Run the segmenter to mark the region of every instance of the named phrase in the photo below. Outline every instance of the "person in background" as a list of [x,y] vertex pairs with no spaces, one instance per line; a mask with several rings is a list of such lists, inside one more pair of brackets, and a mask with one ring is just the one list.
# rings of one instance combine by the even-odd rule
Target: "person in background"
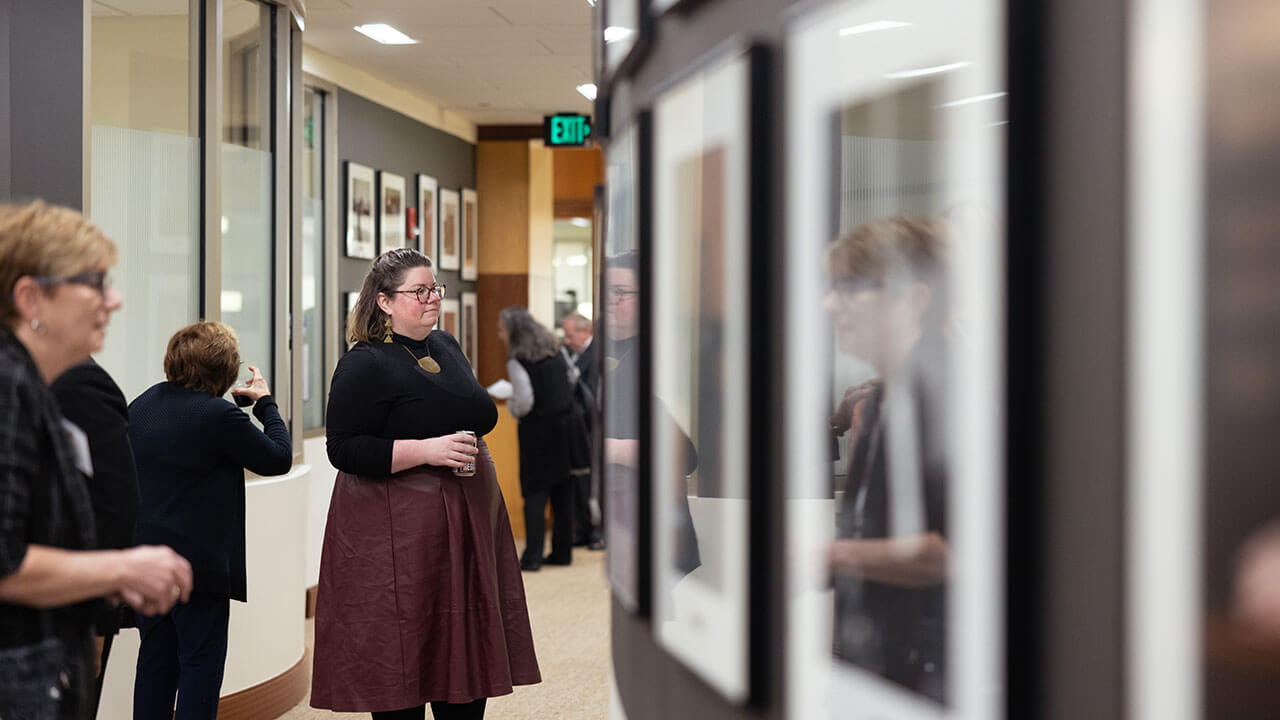
[[[499,335],[508,348],[507,372],[514,391],[507,408],[518,421],[520,479],[526,530],[526,547],[521,562],[521,569],[537,572],[543,564],[571,565],[574,516],[574,470],[589,468],[586,431],[581,411],[573,395],[573,385],[577,380],[577,369],[558,351],[558,343],[553,333],[533,319],[526,308],[512,306],[501,311],[499,317]],[[550,500],[553,516],[551,552],[544,559],[542,555],[545,539],[545,510]]]
[[351,349],[340,360],[331,383],[327,415],[327,451],[337,474],[325,530],[315,613],[315,648],[311,706],[345,712],[370,712],[375,720],[423,720],[428,702],[435,720],[480,720],[488,698],[512,692],[513,686],[541,682],[510,522],[484,437],[497,424],[497,407],[478,382],[454,337],[435,328],[445,288],[437,283],[430,259],[413,249],[394,249],[373,260],[348,324]]
[[201,321],[180,329],[170,338],[163,362],[166,380],[149,388],[129,405],[130,436],[137,463],[142,505],[138,534],[139,541],[169,545],[190,561],[194,574],[194,589],[189,599],[166,613],[138,619],[141,639],[134,690],[134,720],[215,720],[226,658],[230,600],[247,601],[245,553],[245,469],[261,475],[281,475],[292,467],[291,438],[267,383],[256,367],[249,366],[253,379],[233,389],[231,394],[248,398],[263,429],[256,428],[246,413],[222,397],[235,384],[241,366],[238,339],[231,328],[219,322]]
[[92,663],[92,605],[84,600],[117,596],[141,612],[160,613],[188,597],[192,584],[190,564],[167,547],[140,547],[121,550],[96,550],[98,541],[90,494],[83,477],[92,470],[90,448],[83,431],[66,421],[48,385],[102,347],[109,318],[123,304],[106,274],[117,258],[114,244],[76,211],[35,202],[24,206],[0,206],[0,717],[90,718]]
[[[588,438],[593,437],[596,400],[599,396],[600,358],[598,346],[592,343],[592,322],[576,311],[565,316],[561,323],[571,360],[579,371],[579,378],[574,393],[584,417]],[[575,521],[574,546],[586,546],[593,550],[600,550],[604,548],[599,500],[600,496],[597,477],[588,468],[588,472],[575,476],[575,494],[574,499]]]
[[[52,384],[51,388],[65,417],[87,434],[92,472],[84,474],[93,508],[99,549],[120,549],[132,546],[140,509],[140,498],[135,462],[128,434],[128,411],[124,395],[108,372],[91,359],[70,368]],[[124,622],[132,623],[132,614],[125,620],[125,606],[115,602],[103,602],[95,613],[97,680],[90,713],[95,716],[112,641]]]

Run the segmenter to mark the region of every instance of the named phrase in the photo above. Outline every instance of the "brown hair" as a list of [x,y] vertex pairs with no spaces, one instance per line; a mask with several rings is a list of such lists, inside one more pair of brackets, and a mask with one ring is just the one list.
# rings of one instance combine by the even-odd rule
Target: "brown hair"
[[0,322],[11,326],[18,316],[12,295],[20,277],[61,277],[109,267],[117,261],[117,251],[114,243],[80,213],[68,208],[50,205],[38,200],[25,205],[0,205]]
[[383,334],[385,318],[377,304],[378,293],[389,294],[402,282],[407,272],[416,267],[432,267],[431,259],[415,249],[407,248],[397,248],[384,253],[373,260],[363,283],[357,303],[348,318],[347,343],[370,342]]
[[903,279],[934,284],[945,261],[945,248],[946,227],[942,221],[895,216],[863,224],[851,230],[832,243],[828,251],[828,264],[832,280],[868,280],[882,283],[892,279]]
[[240,356],[237,336],[232,328],[220,322],[208,321],[199,321],[176,331],[169,341],[163,363],[166,378],[187,388],[220,397],[236,382],[240,367]]
[[500,311],[499,320],[502,328],[506,330],[508,338],[508,357],[524,362],[533,363],[555,355],[559,348],[559,342],[553,333],[535,320],[526,308],[519,306],[510,306]]

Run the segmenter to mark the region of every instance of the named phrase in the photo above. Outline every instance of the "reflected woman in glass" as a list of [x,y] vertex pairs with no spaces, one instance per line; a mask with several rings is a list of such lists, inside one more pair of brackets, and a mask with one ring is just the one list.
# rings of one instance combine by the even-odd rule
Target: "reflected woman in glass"
[[938,701],[946,702],[945,623],[949,554],[946,512],[947,475],[943,408],[946,364],[944,263],[945,247],[941,223],[897,217],[861,225],[834,242],[827,253],[832,284],[826,300],[839,352],[863,360],[875,370],[876,380],[848,392],[832,423],[839,431],[850,427],[851,459],[847,491],[838,507],[837,537],[827,552],[835,590],[834,653],[839,658]]

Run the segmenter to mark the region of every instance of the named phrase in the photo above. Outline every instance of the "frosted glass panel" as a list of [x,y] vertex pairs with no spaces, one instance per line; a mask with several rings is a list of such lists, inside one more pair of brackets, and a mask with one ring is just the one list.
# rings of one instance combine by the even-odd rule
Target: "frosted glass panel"
[[[221,299],[222,321],[235,329],[239,338],[242,362],[260,368],[275,394],[283,389],[275,387],[272,358],[272,291],[273,287],[272,206],[272,153],[224,143],[222,147],[222,241],[222,288]],[[247,370],[241,379],[248,379]]]
[[97,357],[130,400],[154,383],[163,380],[163,356],[171,333],[198,318],[200,250],[198,226],[199,151],[197,138],[94,125],[91,142],[91,178],[92,218],[119,247],[119,263],[113,272],[125,306],[113,316],[104,347]]

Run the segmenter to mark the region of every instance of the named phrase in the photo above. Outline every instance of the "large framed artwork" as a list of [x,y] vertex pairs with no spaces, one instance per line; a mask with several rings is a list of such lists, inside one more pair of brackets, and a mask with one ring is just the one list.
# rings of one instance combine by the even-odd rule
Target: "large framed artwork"
[[379,253],[406,246],[405,193],[406,185],[404,177],[381,170],[379,174],[381,216],[379,225],[380,245]]
[[345,255],[352,258],[371,259],[377,255],[377,244],[375,233],[374,209],[375,205],[374,186],[374,171],[370,168],[347,160],[346,167],[346,232]]
[[749,358],[753,357],[751,341],[751,236],[750,211],[752,72],[753,52],[736,50],[714,56],[656,98],[653,114],[653,194],[652,269],[663,290],[652,295],[652,404],[650,413],[653,556],[652,560],[654,629],[659,643],[731,701],[744,702],[749,695],[750,511],[751,467]]
[[459,270],[461,254],[460,211],[459,193],[455,190],[445,189],[439,189],[439,239],[440,247],[438,260],[440,269],[445,270]]
[[460,339],[460,344],[464,353],[472,368],[473,374],[477,372],[478,364],[478,328],[477,305],[477,294],[473,292],[464,292],[460,294],[461,310],[460,326],[462,335]]
[[420,173],[417,177],[417,213],[419,225],[420,250],[437,264],[439,261],[437,211],[437,203],[438,184],[435,178]]
[[1003,489],[1003,296],[1005,75],[1002,3],[980,0],[960,6],[940,0],[846,0],[803,16],[788,31],[786,42],[787,129],[785,266],[781,280],[783,347],[805,349],[784,353],[780,448],[786,501],[787,617],[788,716],[808,718],[891,717],[906,720],[985,720],[1002,714]]
[[[650,116],[642,113],[634,122],[614,132],[605,151],[606,177],[601,228],[603,249],[599,283],[599,334],[603,341],[601,445],[600,457],[607,552],[606,569],[614,598],[626,609],[645,616],[649,611],[649,496],[639,461],[647,456],[647,449],[640,447],[647,393],[642,365],[641,330],[646,324],[648,306],[641,286],[646,263],[641,262],[642,247],[640,218],[647,209],[647,176],[643,175],[642,158],[647,157]],[[611,446],[635,450],[630,453],[610,453],[616,457],[636,457],[637,462],[605,462],[603,451]]]
[[460,307],[458,299],[454,298],[446,298],[441,301],[441,311],[438,324],[440,329],[450,334],[457,340],[460,338],[461,329],[460,314]]
[[478,276],[478,197],[476,191],[471,189],[462,189],[461,194],[461,231],[462,245],[461,276],[462,280],[475,281]]

